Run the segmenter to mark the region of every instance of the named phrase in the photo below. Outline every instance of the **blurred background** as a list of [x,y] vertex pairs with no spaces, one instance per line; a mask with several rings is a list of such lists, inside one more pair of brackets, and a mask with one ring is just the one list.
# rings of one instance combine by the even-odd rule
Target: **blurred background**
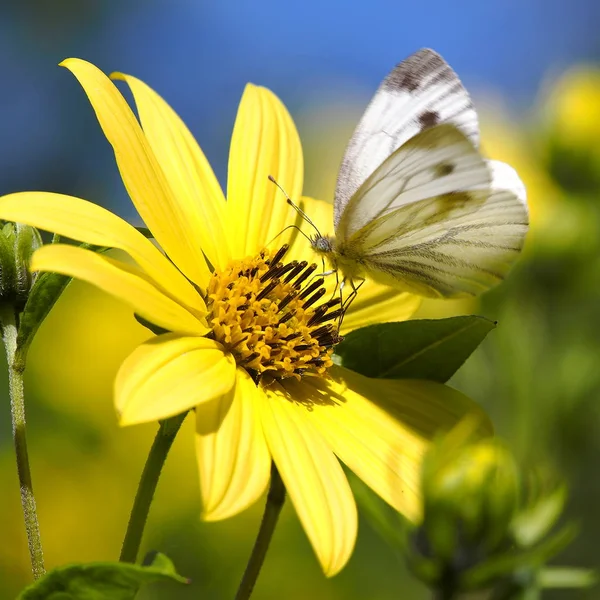
[[[372,93],[393,65],[419,48],[429,45],[444,55],[472,93],[481,116],[485,153],[516,166],[529,190],[532,227],[523,258],[506,283],[476,302],[426,302],[417,317],[438,317],[475,312],[498,321],[499,325],[451,383],[487,407],[499,435],[506,439],[523,464],[540,464],[561,473],[570,486],[569,516],[583,524],[580,536],[559,560],[563,564],[597,567],[600,526],[600,193],[600,4],[595,0],[519,0],[399,2],[372,0],[367,3],[307,0],[303,2],[161,0],[105,2],[98,0],[4,0],[0,5],[0,193],[38,189],[72,194],[100,203],[134,222],[138,219],[121,185],[111,151],[77,82],[56,64],[69,55],[88,59],[107,72],[120,70],[143,78],[172,104],[194,133],[222,181],[225,177],[229,139],[239,98],[247,80],[270,87],[283,99],[297,121],[306,154],[306,194],[330,200],[344,146]],[[124,307],[86,285],[71,284],[43,326],[33,346],[26,375],[30,452],[47,568],[75,561],[116,560],[139,476],[155,430],[152,425],[118,429],[111,399],[112,379],[121,360],[148,335]],[[259,504],[239,517],[217,524],[200,523],[191,423],[186,423],[168,460],[151,514],[143,548],[165,551],[193,584],[184,590],[158,586],[142,594],[143,598],[232,598],[252,545],[263,507]],[[407,576],[398,551],[380,538],[367,515],[362,513],[357,550],[344,572],[326,581],[292,510],[287,506],[256,589],[255,598],[371,599],[428,598],[426,590]],[[11,437],[8,397],[1,374],[0,417],[0,600],[12,599],[30,578]],[[547,594],[549,598],[600,598],[599,590]]]

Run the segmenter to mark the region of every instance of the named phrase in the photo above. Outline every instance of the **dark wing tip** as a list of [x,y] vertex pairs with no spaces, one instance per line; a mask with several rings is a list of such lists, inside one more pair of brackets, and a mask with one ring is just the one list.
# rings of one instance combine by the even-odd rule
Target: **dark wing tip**
[[413,54],[397,65],[388,75],[383,83],[384,88],[389,91],[402,91],[413,92],[423,85],[426,81],[437,75],[446,81],[458,78],[447,63],[438,53],[431,49],[427,48],[423,48]]

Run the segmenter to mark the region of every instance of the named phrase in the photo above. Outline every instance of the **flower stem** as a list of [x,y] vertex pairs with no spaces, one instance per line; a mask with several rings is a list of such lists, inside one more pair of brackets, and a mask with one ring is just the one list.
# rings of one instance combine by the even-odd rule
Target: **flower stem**
[[135,563],[136,561],[150,508],[162,469],[173,442],[183,422],[187,413],[183,414],[161,421],[143,470],[125,535],[119,561]]
[[21,498],[33,576],[37,579],[45,574],[43,552],[29,462],[26,435],[26,427],[23,376],[24,367],[18,365],[15,359],[17,347],[17,337],[18,331],[15,310],[11,305],[1,305],[0,310],[0,322],[7,359],[11,408],[12,428]]
[[277,521],[285,500],[285,487],[277,469],[273,462],[271,473],[271,482],[261,523],[259,530],[251,555],[235,598],[235,600],[247,600],[251,595],[264,561]]

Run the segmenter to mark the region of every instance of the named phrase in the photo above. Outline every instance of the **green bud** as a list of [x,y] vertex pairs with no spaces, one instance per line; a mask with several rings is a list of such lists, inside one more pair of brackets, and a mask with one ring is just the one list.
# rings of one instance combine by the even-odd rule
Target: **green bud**
[[11,304],[17,312],[22,311],[29,296],[30,291],[35,281],[37,274],[31,273],[29,269],[32,253],[42,245],[42,240],[38,230],[30,226],[17,223],[5,223],[0,232],[0,301]]
[[436,552],[447,559],[453,555],[458,544],[478,547],[478,551],[492,552],[503,543],[518,504],[519,490],[519,479],[517,467],[509,451],[495,440],[486,440],[458,449],[450,455],[444,454],[432,457],[435,462],[426,472],[423,483],[425,508],[423,525]]
[[[523,476],[509,449],[495,438],[473,439],[477,423],[466,419],[432,447],[424,459],[421,481],[423,500],[423,519],[413,532],[407,550],[408,563],[414,574],[434,589],[455,593],[477,590],[500,590],[504,589],[529,590],[538,587],[545,564],[573,540],[577,528],[568,524],[552,534],[553,529],[563,511],[566,495],[565,486],[549,485],[548,477],[534,471]],[[594,579],[588,574],[574,576],[571,571],[559,581],[569,581],[572,588]],[[501,594],[497,597],[514,597]]]

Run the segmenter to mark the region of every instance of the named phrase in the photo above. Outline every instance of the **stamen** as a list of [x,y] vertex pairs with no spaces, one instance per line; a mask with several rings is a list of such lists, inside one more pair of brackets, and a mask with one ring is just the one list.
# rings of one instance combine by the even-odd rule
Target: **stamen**
[[[290,273],[285,279],[285,283],[288,283],[298,275],[307,265],[307,261],[302,261],[299,263],[296,262],[298,261],[294,261],[296,264]],[[294,263],[289,263],[292,264]]]
[[304,281],[316,270],[317,266],[314,262],[309,266],[308,266],[304,272],[298,278],[294,283],[294,287],[299,287],[303,281]]
[[278,251],[275,255],[269,262],[268,264],[277,264],[283,257],[286,253],[289,248],[289,244],[284,244]]
[[273,279],[259,294],[256,298],[256,300],[261,300],[270,294],[279,284],[279,280],[277,279]]
[[319,288],[320,288],[324,281],[321,277],[320,279],[317,279],[302,292],[299,296],[300,299],[304,299],[310,295],[313,291]]
[[212,325],[211,337],[223,345],[234,357],[238,365],[244,368],[257,384],[265,374],[275,380],[284,380],[289,377],[299,379],[305,375],[325,376],[332,363],[333,346],[341,340],[336,326],[332,323],[322,324],[342,316],[342,309],[330,310],[340,304],[340,298],[333,298],[321,305],[317,304],[325,293],[322,276],[303,286],[318,266],[304,261],[281,261],[290,247],[284,244],[277,252],[262,251],[259,256],[235,262],[223,271],[213,273],[207,291],[208,322]]
[[306,300],[304,304],[304,308],[309,307],[313,304],[325,294],[326,292],[325,288],[319,288],[316,293],[307,300]]

